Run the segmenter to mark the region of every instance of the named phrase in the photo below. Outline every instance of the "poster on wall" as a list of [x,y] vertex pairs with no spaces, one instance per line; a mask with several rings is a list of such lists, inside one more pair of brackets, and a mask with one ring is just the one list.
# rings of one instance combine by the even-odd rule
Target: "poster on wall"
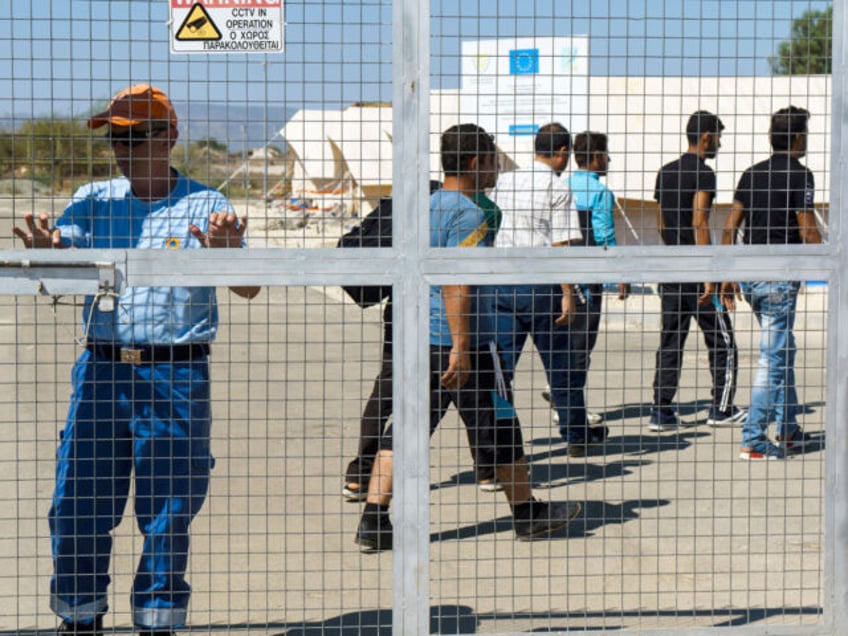
[[542,38],[538,37],[463,41],[462,46],[462,81],[460,103],[463,121],[474,121],[494,135],[497,145],[520,165],[532,156],[533,139],[539,127],[554,120],[560,122],[573,132],[585,130],[588,118],[588,54],[589,42],[587,36]]

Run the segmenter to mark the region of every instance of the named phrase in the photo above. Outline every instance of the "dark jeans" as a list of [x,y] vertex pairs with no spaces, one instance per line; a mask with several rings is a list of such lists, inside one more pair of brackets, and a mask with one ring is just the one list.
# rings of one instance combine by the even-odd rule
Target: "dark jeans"
[[[532,335],[534,344],[542,360],[551,390],[551,400],[560,420],[560,433],[568,442],[579,443],[586,439],[588,430],[583,390],[586,376],[585,369],[578,364],[573,338],[575,331],[573,326],[558,326],[554,321],[561,313],[562,291],[560,285],[497,286],[497,340],[504,356],[504,373],[508,386],[512,382],[514,371],[528,335]],[[583,329],[584,334],[588,334],[588,329]]]
[[703,333],[708,352],[712,381],[712,405],[714,409],[724,412],[733,407],[736,388],[738,357],[732,325],[727,311],[713,303],[698,305],[698,297],[703,291],[703,285],[698,283],[663,283],[659,285],[662,319],[660,345],[656,355],[656,369],[653,384],[653,404],[655,408],[669,408],[678,389],[685,343],[689,332],[690,322],[693,317]]
[[577,312],[575,318],[569,327],[571,334],[571,343],[575,358],[575,364],[578,375],[578,384],[585,388],[591,358],[591,354],[595,347],[598,337],[602,311],[602,286],[593,286],[587,291],[583,291],[586,298],[586,303],[577,302]]

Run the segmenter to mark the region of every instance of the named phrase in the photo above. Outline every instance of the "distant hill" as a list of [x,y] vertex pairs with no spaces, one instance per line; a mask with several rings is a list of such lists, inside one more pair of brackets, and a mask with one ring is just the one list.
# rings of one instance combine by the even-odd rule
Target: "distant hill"
[[[299,109],[279,104],[261,104],[249,105],[226,103],[200,103],[174,102],[181,125],[181,141],[195,142],[212,137],[219,142],[226,145],[229,152],[234,153],[265,145]],[[24,122],[34,117],[31,113],[0,113],[0,128],[7,130],[18,128]],[[271,143],[282,150],[286,150],[286,143],[278,137]],[[37,114],[36,118],[50,116],[46,114]]]
[[212,138],[226,145],[230,153],[239,152],[251,148],[261,147],[273,139],[272,144],[285,151],[287,144],[279,137],[273,138],[290,118],[297,112],[298,108],[290,108],[280,104],[254,105],[204,103],[200,104],[190,104],[177,102],[174,105],[182,122],[182,139],[193,142],[208,138]]

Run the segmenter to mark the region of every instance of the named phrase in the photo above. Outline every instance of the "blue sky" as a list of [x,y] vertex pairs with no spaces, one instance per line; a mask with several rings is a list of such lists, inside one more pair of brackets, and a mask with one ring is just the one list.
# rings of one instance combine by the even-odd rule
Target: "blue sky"
[[[93,101],[105,101],[115,91],[131,82],[150,81],[168,88],[172,98],[202,110],[212,103],[254,107],[272,103],[293,110],[307,106],[337,108],[358,101],[389,100],[391,93],[391,0],[301,0],[286,3],[286,53],[267,55],[173,55],[169,52],[168,1],[118,0],[17,0],[10,2],[11,13],[0,18],[0,96],[0,115],[34,116],[53,113],[83,116],[90,112]],[[458,87],[458,56],[462,39],[587,34],[590,38],[590,73],[597,75],[769,75],[768,58],[789,35],[792,19],[809,9],[824,9],[830,2],[809,0],[431,0],[433,87]]]

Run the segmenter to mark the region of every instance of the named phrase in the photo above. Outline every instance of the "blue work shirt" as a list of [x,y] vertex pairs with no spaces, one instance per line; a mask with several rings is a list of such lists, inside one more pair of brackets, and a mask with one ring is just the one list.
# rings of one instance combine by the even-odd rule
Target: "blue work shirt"
[[614,215],[615,197],[611,190],[601,182],[598,174],[592,171],[578,170],[573,173],[567,181],[569,187],[574,197],[575,205],[578,210],[586,210],[591,211],[591,225],[595,243],[602,246],[616,246]]
[[[143,201],[133,195],[129,181],[123,177],[88,184],[78,189],[57,223],[63,243],[71,247],[103,249],[194,249],[203,247],[188,229],[192,223],[206,233],[210,213],[234,213],[233,207],[222,194],[179,173],[176,184],[169,196],[157,201]],[[212,342],[216,334],[218,319],[215,287],[138,287],[125,289],[116,300],[114,311],[102,311],[95,305],[93,296],[86,297],[82,319],[88,340],[121,344],[142,344],[171,345]]]
[[[430,247],[491,247],[493,239],[486,221],[486,214],[474,201],[457,191],[440,190],[430,195]],[[470,340],[472,348],[478,348],[493,339],[493,298],[491,294],[481,294],[479,287],[472,287],[472,299],[469,320]],[[440,286],[430,286],[430,345],[451,347],[453,343],[447,319]]]

